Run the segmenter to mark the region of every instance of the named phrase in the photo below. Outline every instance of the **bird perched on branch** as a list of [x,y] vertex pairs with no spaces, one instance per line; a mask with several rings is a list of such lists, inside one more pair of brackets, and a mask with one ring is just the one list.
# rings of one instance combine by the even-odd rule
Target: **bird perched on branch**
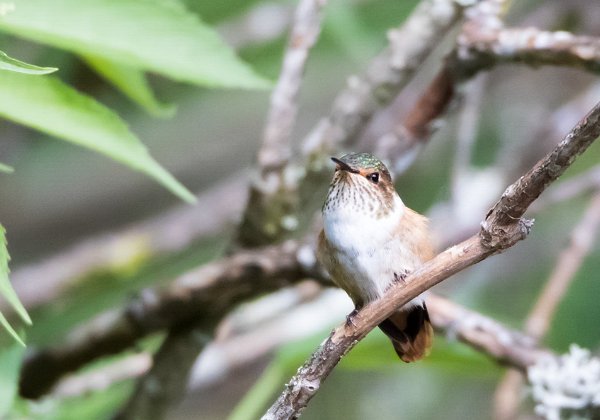
[[[389,171],[380,160],[367,153],[351,153],[339,158],[331,158],[337,165],[322,211],[324,227],[319,236],[318,259],[327,270],[336,284],[347,292],[357,308],[348,316],[347,322],[351,323],[353,317],[362,306],[381,297],[393,282],[403,281],[406,275],[434,256],[426,218],[405,206],[395,189]],[[423,358],[432,343],[433,331],[423,296],[418,296],[403,306],[378,326],[390,338],[397,354],[404,362],[412,362]]]

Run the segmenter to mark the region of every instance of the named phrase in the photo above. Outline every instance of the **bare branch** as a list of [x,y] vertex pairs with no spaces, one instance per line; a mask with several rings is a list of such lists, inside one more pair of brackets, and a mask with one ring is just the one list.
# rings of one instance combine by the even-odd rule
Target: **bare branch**
[[582,153],[596,140],[600,133],[600,104],[596,104],[592,110],[583,118],[559,144],[555,149],[505,191],[500,201],[490,210],[482,227],[483,236],[493,246],[495,241],[494,236],[505,235],[503,227],[512,225],[521,218],[530,205],[546,188],[550,183],[554,181],[568,168],[578,155]]
[[237,303],[289,285],[293,282],[311,276],[311,268],[299,263],[297,254],[302,245],[292,242],[253,251],[240,252],[230,257],[209,264],[178,277],[165,289],[148,289],[121,310],[104,314],[82,330],[75,331],[60,345],[29,354],[23,366],[21,374],[20,393],[25,397],[36,398],[47,392],[59,377],[98,357],[117,353],[133,345],[137,339],[156,331],[184,325],[200,320],[202,326],[212,327]]
[[[456,46],[454,52],[450,54],[450,59],[445,62],[442,67],[402,123],[391,132],[384,135],[377,141],[376,154],[389,162],[392,170],[397,175],[403,173],[415,160],[419,152],[429,140],[437,127],[436,122],[442,120],[456,94],[456,86],[461,80],[458,76],[462,74],[460,69],[463,63],[456,60]],[[502,27],[501,17],[505,9],[506,0],[487,0],[474,3],[464,11],[466,21],[463,25],[463,31],[470,26],[474,26],[483,31],[490,27]],[[482,69],[473,69],[469,77],[475,76]],[[463,75],[462,82],[468,77]]]
[[497,322],[476,312],[467,309],[435,294],[428,294],[427,303],[433,325],[435,329],[456,338],[488,355],[500,363],[506,364],[523,371],[542,355],[551,354],[548,350],[539,348],[536,341],[524,334],[508,329]]
[[365,306],[354,319],[354,325],[343,325],[335,329],[298,371],[263,418],[272,419],[297,418],[319,389],[321,384],[345,354],[372,329],[398,308],[416,296],[457,272],[509,247],[524,239],[532,223],[521,219],[528,207],[550,183],[560,176],[579,154],[583,152],[600,134],[600,102],[590,112],[559,144],[554,150],[539,162],[527,173],[505,191],[501,198],[485,217],[480,233],[443,252],[415,272],[408,276],[405,282],[396,284],[390,288],[384,297]]
[[547,207],[558,203],[565,202],[583,194],[589,193],[595,190],[600,190],[600,165],[597,165],[582,173],[553,186],[544,197],[539,200],[532,206],[532,210],[538,212]]
[[349,78],[346,89],[340,92],[335,99],[328,117],[321,120],[306,139],[303,149],[304,154],[314,159],[342,148],[353,140],[377,110],[388,104],[409,81],[420,66],[447,33],[451,27],[461,19],[464,8],[461,2],[450,0],[426,0],[421,2],[400,28],[392,31],[388,34],[389,46],[370,63],[363,77],[354,76]]
[[274,168],[281,168],[287,164],[291,155],[291,145],[290,138],[295,121],[298,107],[297,101],[309,52],[316,42],[321,30],[321,11],[327,0],[301,0],[296,10],[290,35],[284,57],[281,72],[276,86],[271,96],[271,104],[267,118],[262,145],[258,153],[258,164],[262,171],[268,171]]
[[[197,370],[199,375],[195,379],[193,372],[190,386],[193,389],[206,386],[215,380],[215,364],[219,367],[219,378],[259,359],[272,352],[284,343],[297,340],[314,334],[343,317],[340,299],[351,307],[346,297],[339,294],[326,292],[316,301],[291,308],[273,318],[266,324],[262,322],[248,331],[244,331],[208,345],[202,356]],[[428,294],[428,308],[433,326],[436,330],[452,339],[456,339],[482,352],[498,362],[507,364],[522,369],[543,354],[551,354],[548,350],[538,348],[532,338],[510,329],[482,314],[472,311],[435,294]],[[151,362],[149,354],[138,354],[94,372],[81,374],[67,378],[58,385],[52,394],[60,397],[81,395],[91,390],[104,389],[112,383],[141,376],[150,369]],[[297,326],[300,321],[304,328],[290,328],[290,326]],[[306,322],[307,318],[315,322]]]
[[142,352],[131,355],[120,359],[97,370],[67,377],[58,384],[53,391],[52,396],[59,398],[68,398],[79,397],[83,395],[89,395],[90,393],[104,390],[116,383],[138,377],[144,374],[150,369],[152,362],[151,354]]
[[565,31],[552,32],[544,31],[534,28],[485,28],[483,31],[480,25],[475,24],[467,26],[458,40],[457,58],[461,63],[459,69],[461,77],[467,78],[480,71],[504,63],[522,63],[533,66],[548,65],[557,65],[578,68],[595,73],[600,72],[600,39],[588,36],[577,36]]
[[258,246],[273,242],[295,228],[295,224],[290,222],[298,199],[293,184],[295,176],[288,164],[291,154],[291,135],[297,113],[297,101],[309,52],[316,42],[321,30],[321,12],[327,0],[301,0],[296,10],[278,82],[271,96],[271,104],[265,127],[262,145],[258,153],[258,164],[261,172],[251,186],[249,199],[238,233],[238,242],[244,246]]
[[405,171],[415,159],[418,151],[428,142],[434,131],[435,122],[445,114],[455,94],[455,81],[448,68],[444,66],[433,79],[401,124],[396,127],[393,131],[385,134],[379,138],[376,144],[376,155],[389,162],[391,170],[397,175]]

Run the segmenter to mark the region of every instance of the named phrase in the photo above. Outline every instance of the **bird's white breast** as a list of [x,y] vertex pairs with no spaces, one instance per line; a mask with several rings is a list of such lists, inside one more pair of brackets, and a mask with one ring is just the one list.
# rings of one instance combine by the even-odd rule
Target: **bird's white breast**
[[405,208],[399,196],[395,194],[392,211],[378,217],[374,214],[359,212],[351,206],[340,205],[323,210],[324,232],[326,237],[333,249],[336,259],[348,275],[341,279],[333,279],[355,299],[357,295],[364,303],[379,298],[394,280],[395,274],[401,276],[413,270],[421,264],[419,257],[413,254],[403,237],[399,225],[404,214]]

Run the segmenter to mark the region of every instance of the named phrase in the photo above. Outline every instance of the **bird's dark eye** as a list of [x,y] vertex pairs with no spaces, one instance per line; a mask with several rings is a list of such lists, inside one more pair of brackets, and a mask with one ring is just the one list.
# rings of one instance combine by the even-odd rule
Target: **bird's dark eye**
[[376,184],[378,183],[379,179],[379,174],[378,172],[374,172],[368,175],[367,174],[367,178],[372,182]]

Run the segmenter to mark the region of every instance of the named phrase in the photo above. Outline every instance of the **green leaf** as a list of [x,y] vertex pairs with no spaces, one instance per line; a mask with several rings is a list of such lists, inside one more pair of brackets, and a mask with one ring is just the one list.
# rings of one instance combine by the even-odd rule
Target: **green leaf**
[[[5,229],[0,224],[0,293],[7,301],[17,313],[27,324],[31,325],[31,320],[27,312],[21,303],[12,286],[9,280],[9,274],[8,261],[11,259],[8,253],[5,233]],[[0,323],[20,344],[24,346],[24,343],[16,332],[9,324],[5,317],[0,312]]]
[[8,302],[14,309],[24,322],[31,325],[31,320],[27,312],[21,303],[12,286],[9,280],[9,273],[8,262],[10,259],[7,248],[6,233],[4,227],[0,224],[0,294],[4,296]]
[[12,58],[5,53],[0,50],[0,70],[12,71],[15,72],[33,75],[43,75],[47,74],[52,73],[59,69],[52,67],[41,67],[23,62],[19,60]]
[[0,324],[13,338],[21,347],[25,347],[26,346],[24,342],[19,335],[12,327],[8,321],[1,312],[0,314]]
[[84,55],[100,56],[145,71],[153,71],[177,80],[189,82],[204,86],[247,88],[269,88],[271,83],[257,74],[236,56],[230,47],[221,40],[215,31],[203,23],[177,0],[13,0],[16,9],[0,19],[0,30],[32,40]]
[[15,169],[10,166],[0,163],[0,172],[7,173],[13,173]]
[[175,111],[175,106],[170,104],[162,104],[156,98],[145,76],[144,72],[139,70],[102,57],[91,55],[84,55],[82,57],[90,67],[106,80],[112,84],[129,98],[143,108],[152,115],[160,117],[172,117]]
[[62,139],[104,154],[151,177],[175,194],[187,202],[195,202],[195,197],[167,171],[152,158],[145,147],[114,112],[87,96],[81,94],[54,77],[33,78],[11,72],[0,72],[0,115],[15,122],[34,128]]
[[11,346],[0,349],[0,418],[4,418],[11,408],[16,394],[21,363],[22,358],[24,354],[24,347],[17,345],[13,345]]

